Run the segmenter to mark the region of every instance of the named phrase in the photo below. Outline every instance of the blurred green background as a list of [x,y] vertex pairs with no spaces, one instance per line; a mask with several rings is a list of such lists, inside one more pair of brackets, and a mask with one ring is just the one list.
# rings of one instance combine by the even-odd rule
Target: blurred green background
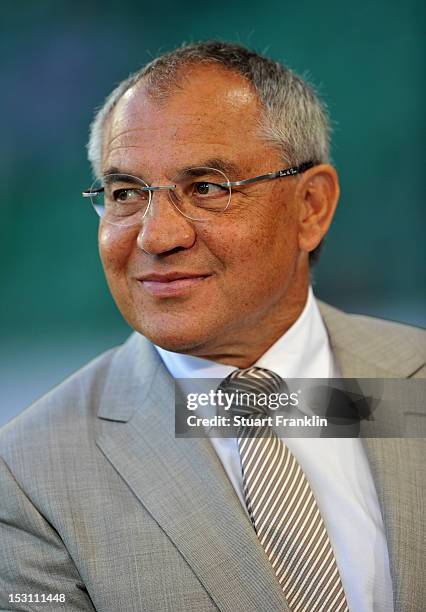
[[339,1],[202,2],[104,2],[40,0],[2,3],[1,36],[2,89],[1,100],[1,156],[2,184],[0,236],[2,293],[1,305],[0,398],[0,424],[99,352],[123,340],[130,333],[116,309],[106,287],[98,257],[96,241],[97,220],[88,203],[80,198],[81,189],[90,184],[90,171],[85,154],[86,133],[94,111],[114,85],[154,56],[185,41],[215,38],[240,42],[283,62],[301,74],[307,74],[326,100],[334,123],[333,158],[340,174],[342,191],[340,206],[315,276],[316,295],[345,309],[426,326],[424,269],[426,260],[423,151],[424,61],[425,2],[412,0],[351,3]]

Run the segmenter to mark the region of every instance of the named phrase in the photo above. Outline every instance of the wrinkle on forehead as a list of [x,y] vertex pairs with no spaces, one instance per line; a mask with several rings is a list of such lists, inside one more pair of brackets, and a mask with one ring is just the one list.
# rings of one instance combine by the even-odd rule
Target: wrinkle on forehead
[[239,140],[251,131],[257,133],[262,109],[258,97],[250,83],[240,75],[216,66],[197,66],[188,71],[177,87],[171,87],[168,97],[159,101],[156,96],[151,94],[149,86],[142,81],[138,83],[124,94],[113,111],[105,126],[104,137],[103,157],[109,157],[112,152],[117,149],[141,147],[144,139],[159,132],[175,145],[180,141],[193,144],[189,132],[196,134],[199,127],[204,143],[209,144],[217,143],[222,140],[221,133],[231,135]]
[[112,126],[118,121],[123,122],[123,114],[127,115],[129,119],[134,115],[141,115],[147,106],[150,113],[161,113],[166,107],[173,108],[174,102],[182,96],[190,95],[192,102],[198,102],[201,117],[203,104],[207,101],[217,100],[218,110],[226,108],[228,112],[247,112],[256,108],[257,113],[261,111],[262,107],[257,94],[251,83],[242,76],[223,67],[212,65],[198,65],[193,67],[187,66],[185,72],[178,76],[178,80],[170,85],[167,97],[156,95],[155,91],[147,81],[141,80],[123,94],[112,113],[111,120]]

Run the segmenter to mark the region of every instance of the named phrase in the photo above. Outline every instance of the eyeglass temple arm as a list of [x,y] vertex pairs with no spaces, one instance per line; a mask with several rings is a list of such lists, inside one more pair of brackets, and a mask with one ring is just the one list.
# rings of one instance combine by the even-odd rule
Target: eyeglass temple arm
[[91,197],[91,196],[99,194],[103,192],[104,190],[104,188],[98,188],[100,189],[90,190],[86,190],[81,192],[82,197],[87,198]]
[[257,176],[255,177],[233,182],[223,183],[223,186],[231,186],[229,187],[239,186],[263,180],[271,180],[277,178],[294,175],[301,173],[305,171],[314,166],[314,161],[308,161],[310,162],[305,162],[298,166],[284,169],[275,172]]
[[[173,185],[145,187],[137,187],[138,191],[151,191],[168,190],[172,190],[176,189],[176,185],[174,183]],[[82,197],[90,197],[101,193],[104,192],[104,188],[103,187],[93,190],[86,190],[82,192]]]

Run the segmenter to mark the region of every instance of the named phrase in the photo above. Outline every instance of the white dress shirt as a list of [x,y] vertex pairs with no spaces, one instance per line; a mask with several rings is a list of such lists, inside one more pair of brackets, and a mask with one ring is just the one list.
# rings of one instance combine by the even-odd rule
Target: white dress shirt
[[[301,465],[309,481],[324,520],[335,555],[350,610],[354,612],[393,612],[393,601],[388,552],[383,522],[376,492],[368,462],[360,439],[310,438],[282,438],[285,443]],[[311,288],[304,309],[296,322],[253,365],[274,371],[284,379],[297,378],[338,378],[340,374],[331,351],[326,330]],[[174,378],[212,378],[223,379],[237,368],[192,356],[178,354],[156,347],[167,369]],[[212,443],[234,488],[245,509],[240,459],[236,438],[211,438]]]

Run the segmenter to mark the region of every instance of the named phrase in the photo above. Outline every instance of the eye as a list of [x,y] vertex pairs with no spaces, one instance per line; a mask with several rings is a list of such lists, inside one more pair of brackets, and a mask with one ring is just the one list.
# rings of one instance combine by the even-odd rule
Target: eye
[[220,185],[215,183],[208,182],[202,181],[204,182],[197,182],[193,184],[194,195],[207,198],[212,197],[222,196],[228,193],[228,190]]
[[129,203],[137,201],[146,200],[148,197],[148,193],[134,188],[124,188],[120,189],[117,189],[112,192],[112,198],[114,202],[121,203]]

